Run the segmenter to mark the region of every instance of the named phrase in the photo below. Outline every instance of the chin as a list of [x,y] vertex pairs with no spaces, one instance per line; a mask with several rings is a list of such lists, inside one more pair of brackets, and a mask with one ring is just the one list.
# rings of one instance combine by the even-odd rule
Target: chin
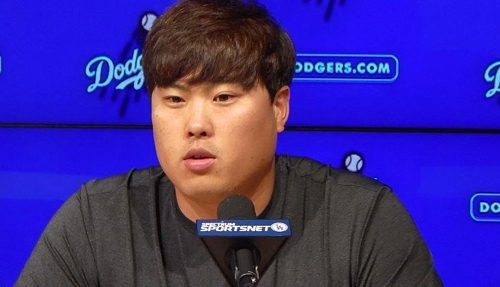
[[183,194],[195,200],[203,200],[208,202],[215,200],[219,201],[230,195],[234,193],[232,188],[217,186],[213,186],[208,188],[204,186],[200,188],[199,186],[191,187],[188,186],[181,190]]

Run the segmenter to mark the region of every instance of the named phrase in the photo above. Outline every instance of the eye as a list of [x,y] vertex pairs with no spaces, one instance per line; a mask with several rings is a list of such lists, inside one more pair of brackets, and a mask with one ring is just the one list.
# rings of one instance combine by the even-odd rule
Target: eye
[[219,94],[221,95],[217,95],[214,99],[215,102],[225,102],[229,100],[235,96],[228,94]]
[[172,103],[181,103],[185,101],[184,99],[178,96],[169,96],[165,98],[167,102]]

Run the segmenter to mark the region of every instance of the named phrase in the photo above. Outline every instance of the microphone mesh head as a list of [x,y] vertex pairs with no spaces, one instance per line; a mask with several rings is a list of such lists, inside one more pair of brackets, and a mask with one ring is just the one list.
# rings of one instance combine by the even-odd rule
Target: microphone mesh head
[[252,202],[247,197],[240,195],[231,195],[220,202],[218,209],[218,219],[244,219],[251,220],[257,218],[254,206]]

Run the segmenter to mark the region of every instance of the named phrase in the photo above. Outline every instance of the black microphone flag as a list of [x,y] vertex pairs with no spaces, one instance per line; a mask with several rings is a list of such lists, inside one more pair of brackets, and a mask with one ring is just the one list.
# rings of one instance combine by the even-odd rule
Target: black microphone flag
[[257,286],[257,282],[264,273],[272,260],[285,241],[291,234],[289,219],[269,219],[265,220],[256,218],[253,205],[248,198],[238,195],[227,197],[219,206],[218,214],[219,220],[196,220],[198,235],[202,240],[230,284],[234,286]]

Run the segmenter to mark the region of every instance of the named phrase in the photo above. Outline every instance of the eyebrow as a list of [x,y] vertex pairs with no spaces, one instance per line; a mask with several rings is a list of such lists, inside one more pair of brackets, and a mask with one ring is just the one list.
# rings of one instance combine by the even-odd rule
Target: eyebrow
[[[165,87],[167,88],[171,88],[178,89],[184,91],[189,91],[190,89],[190,85],[177,82],[175,82],[171,84]],[[218,85],[227,84],[236,84],[234,83],[219,83],[205,82],[205,85],[206,83],[208,89],[211,89]]]
[[174,83],[173,83],[167,86],[167,88],[173,88],[181,90],[186,91],[189,89],[187,85],[184,85],[177,82],[176,82]]

